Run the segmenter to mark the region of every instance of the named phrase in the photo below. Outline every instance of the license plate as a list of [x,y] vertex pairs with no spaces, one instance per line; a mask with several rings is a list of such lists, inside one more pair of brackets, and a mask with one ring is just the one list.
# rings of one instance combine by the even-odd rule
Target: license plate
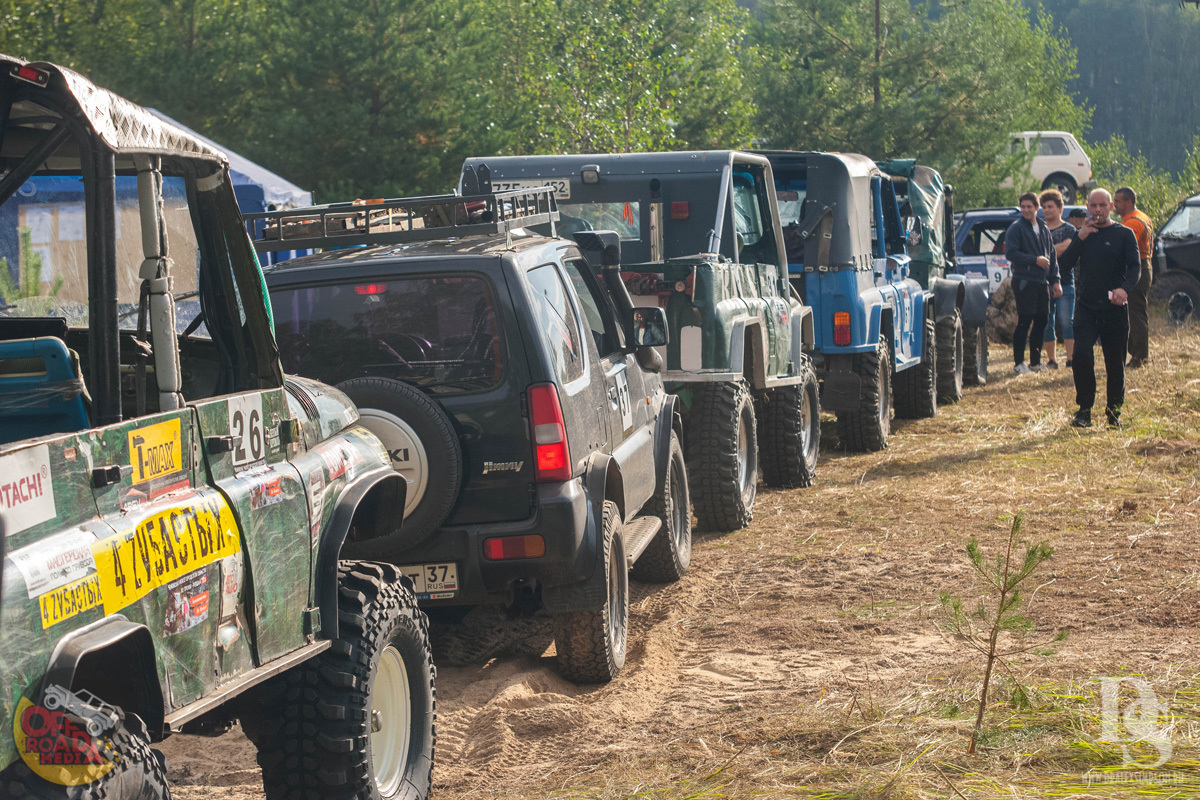
[[568,179],[548,178],[546,179],[518,180],[492,180],[492,190],[499,192],[540,188],[548,185],[553,188],[557,200],[570,199],[570,184]]
[[419,599],[445,599],[453,597],[458,591],[457,567],[456,563],[445,563],[410,565],[404,565],[400,567],[401,572],[412,580],[415,592]]

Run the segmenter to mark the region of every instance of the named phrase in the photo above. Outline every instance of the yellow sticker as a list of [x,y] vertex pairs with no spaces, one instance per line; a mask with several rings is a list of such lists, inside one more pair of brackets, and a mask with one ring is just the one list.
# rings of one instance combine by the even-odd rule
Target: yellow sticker
[[240,533],[231,508],[221,494],[204,494],[191,496],[187,502],[157,513],[139,522],[134,529],[94,544],[92,550],[99,578],[105,614],[112,614],[142,598],[155,588],[225,557],[240,552]]
[[142,428],[131,430],[128,434],[130,461],[133,471],[132,481],[135,485],[150,481],[156,478],[179,472],[184,469],[180,419],[174,418]]
[[77,786],[98,781],[115,767],[118,757],[110,735],[92,736],[85,726],[78,723],[61,710],[48,708],[34,704],[29,698],[21,697],[13,721],[14,740],[18,753],[30,770],[44,780],[63,786]]
[[44,629],[99,605],[102,601],[99,575],[92,574],[46,593],[38,598],[42,623]]

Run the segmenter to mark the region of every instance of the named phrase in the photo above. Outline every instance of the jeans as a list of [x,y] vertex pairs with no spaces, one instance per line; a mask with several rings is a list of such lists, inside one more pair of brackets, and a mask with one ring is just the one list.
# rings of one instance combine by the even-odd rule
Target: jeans
[[1074,327],[1075,331],[1075,347],[1073,359],[1074,379],[1079,409],[1090,410],[1095,402],[1096,388],[1094,348],[1098,340],[1102,348],[1107,376],[1106,399],[1106,409],[1118,412],[1123,404],[1125,391],[1124,371],[1129,331],[1129,315],[1127,306],[1114,306],[1100,310],[1095,310],[1083,305],[1077,305],[1075,309]]
[[1043,337],[1049,308],[1049,286],[1044,283],[1037,283],[1023,279],[1017,279],[1012,282],[1018,315],[1018,320],[1013,336],[1014,363],[1019,364],[1023,362],[1027,338],[1030,350],[1030,366],[1040,364]]
[[1057,341],[1056,324],[1056,318],[1061,325],[1062,335],[1063,340],[1071,340],[1075,338],[1074,333],[1073,322],[1075,303],[1075,288],[1072,284],[1061,287],[1063,293],[1059,298],[1050,300],[1047,322],[1043,336],[1043,342]]

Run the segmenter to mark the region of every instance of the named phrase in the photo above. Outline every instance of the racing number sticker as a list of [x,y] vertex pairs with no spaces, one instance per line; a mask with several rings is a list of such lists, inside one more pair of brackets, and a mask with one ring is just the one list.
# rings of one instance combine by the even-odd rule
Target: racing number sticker
[[255,394],[228,399],[229,434],[241,440],[233,450],[233,464],[236,466],[264,459],[266,452],[266,444],[261,395]]
[[633,427],[632,407],[629,386],[625,370],[621,370],[615,375],[618,405],[622,418],[623,429],[627,431]]
[[135,529],[96,543],[93,548],[105,614],[112,614],[140,599],[154,589],[225,557],[240,552],[240,535],[231,508],[221,495],[194,496],[188,503],[159,512],[139,522]]

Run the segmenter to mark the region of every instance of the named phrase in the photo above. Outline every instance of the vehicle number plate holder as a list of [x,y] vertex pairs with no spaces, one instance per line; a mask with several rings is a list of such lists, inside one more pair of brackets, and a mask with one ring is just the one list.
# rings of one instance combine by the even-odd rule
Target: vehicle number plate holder
[[413,582],[415,594],[419,600],[436,600],[453,598],[458,592],[457,564],[454,562],[406,565],[400,565],[401,572]]

